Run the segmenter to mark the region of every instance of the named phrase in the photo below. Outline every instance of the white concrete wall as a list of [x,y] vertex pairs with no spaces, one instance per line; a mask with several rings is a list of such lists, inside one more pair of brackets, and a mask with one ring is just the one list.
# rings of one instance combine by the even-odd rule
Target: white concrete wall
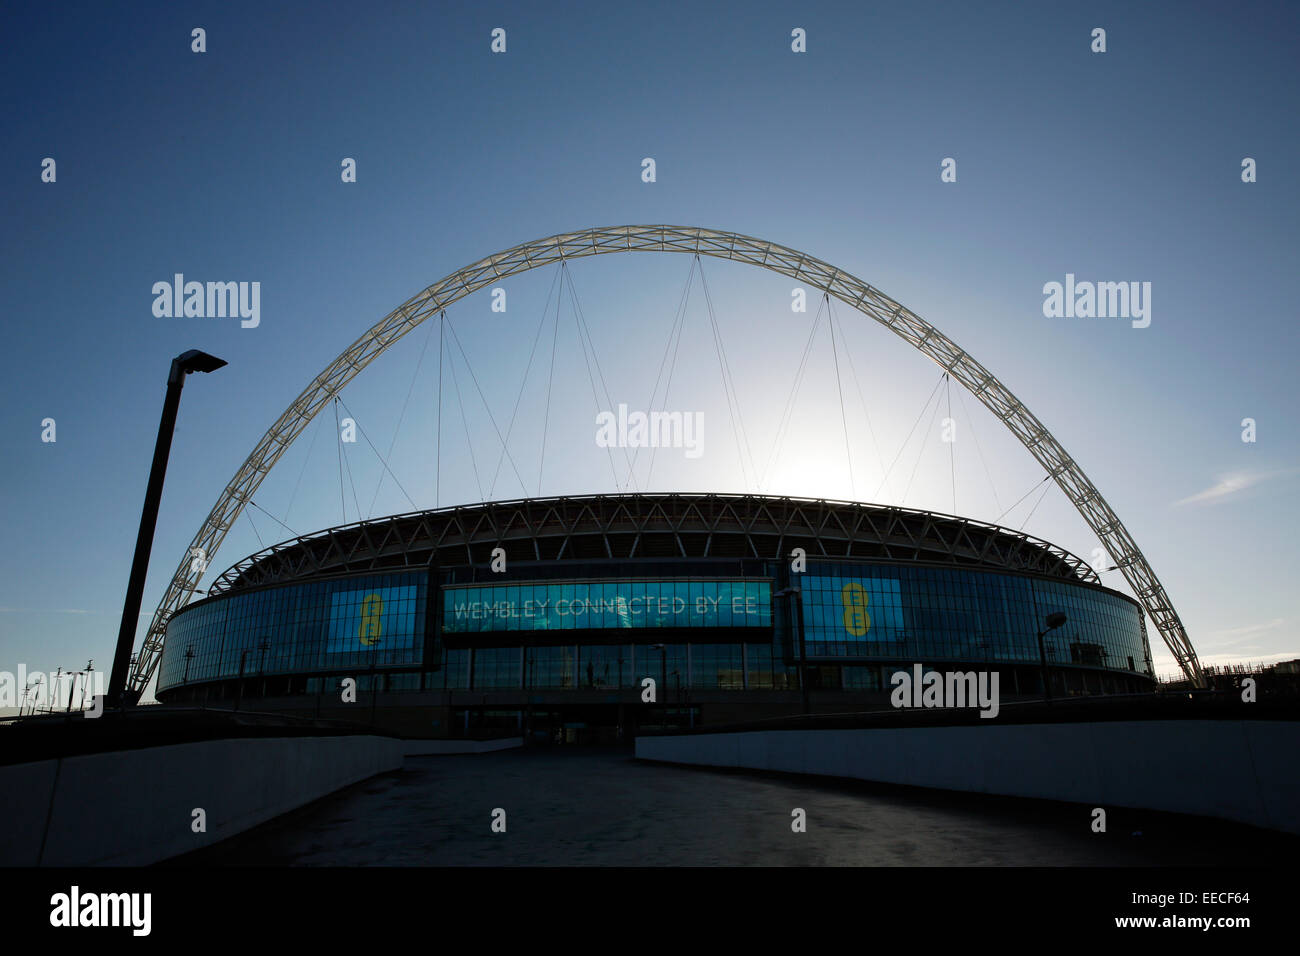
[[915,786],[1059,800],[1103,807],[1133,807],[1209,816],[1300,834],[1300,722],[1278,721],[1187,720],[833,730],[787,730],[636,738],[636,757],[678,763],[827,775]]
[[[222,840],[351,784],[403,765],[404,741],[374,736],[251,738],[208,741],[79,756],[0,767],[0,866],[146,865]],[[194,833],[191,826],[195,807],[206,810],[206,833]]]

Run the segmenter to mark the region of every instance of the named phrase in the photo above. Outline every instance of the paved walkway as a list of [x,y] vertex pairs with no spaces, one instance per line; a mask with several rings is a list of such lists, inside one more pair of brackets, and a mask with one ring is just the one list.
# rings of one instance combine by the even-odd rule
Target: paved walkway
[[[196,865],[623,865],[1072,866],[1113,865],[1262,864],[1259,853],[1294,854],[1298,840],[1243,828],[1154,814],[1111,811],[1108,834],[1091,833],[1087,808],[784,776],[675,767],[638,762],[625,750],[558,749],[465,756],[408,758],[406,769],[364,782],[240,836],[176,861]],[[791,811],[798,806],[807,812],[807,833],[791,832]],[[505,808],[507,833],[490,831],[492,810]]]

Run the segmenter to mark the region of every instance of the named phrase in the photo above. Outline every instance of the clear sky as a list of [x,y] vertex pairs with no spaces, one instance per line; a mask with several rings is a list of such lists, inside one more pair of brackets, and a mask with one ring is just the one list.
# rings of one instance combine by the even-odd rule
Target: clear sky
[[[796,247],[867,280],[940,328],[1002,379],[1052,430],[1121,516],[1165,584],[1204,662],[1267,661],[1300,656],[1296,603],[1297,216],[1297,6],[1169,3],[135,4],[121,5],[9,3],[0,64],[4,316],[0,582],[0,671],[110,666],[169,360],[198,347],[231,363],[213,376],[192,376],[184,393],[141,620],[141,632],[194,532],[257,439],[312,378],[361,333],[412,294],[474,260],[526,240],[595,225],[667,223],[731,230]],[[704,413],[703,455],[667,450],[637,463],[636,488],[768,492],[892,502],[998,520],[1090,557],[1096,538],[1054,486],[1038,505],[1039,467],[989,413],[955,387],[926,408],[940,372],[889,332],[840,304],[833,350],[823,315],[784,443],[773,445],[819,302],[792,313],[790,279],[709,258],[702,263],[757,474],[742,469],[699,274],[694,277],[667,409]],[[607,453],[594,443],[595,404],[567,292],[554,329],[553,268],[508,280],[504,315],[483,290],[447,313],[469,364],[446,334],[441,442],[438,437],[438,329],[426,323],[360,375],[341,397],[402,485],[387,477],[366,440],[340,446],[331,410],[288,451],[254,500],[295,532],[421,507],[524,495],[614,491]],[[568,268],[612,402],[646,409],[690,269],[690,257],[639,253],[580,260]],[[237,318],[155,317],[152,286],[180,271],[190,280],[260,282],[260,325],[242,329]],[[1043,286],[1077,280],[1151,282],[1150,327],[1121,318],[1045,318]],[[208,576],[290,532],[251,508],[234,527]],[[476,379],[503,433],[519,400],[508,460],[492,481],[501,446],[477,396]],[[1151,628],[1158,673],[1175,666]],[[941,442],[941,418],[957,420],[957,442]],[[1242,183],[1242,158],[1256,159],[1258,182]],[[191,52],[192,28],[206,29],[206,53]],[[506,29],[506,53],[489,50],[494,27]],[[343,158],[356,159],[357,182],[340,181]],[[956,159],[957,182],[941,182],[941,161]],[[1106,29],[1106,53],[1091,52],[1093,28]],[[791,51],[793,28],[806,30],[807,52]],[[656,182],[642,182],[643,158],[656,160]],[[1242,419],[1256,420],[1256,441],[1242,442]],[[56,182],[41,181],[44,158],[56,160]],[[44,418],[56,420],[56,442],[41,441]]]

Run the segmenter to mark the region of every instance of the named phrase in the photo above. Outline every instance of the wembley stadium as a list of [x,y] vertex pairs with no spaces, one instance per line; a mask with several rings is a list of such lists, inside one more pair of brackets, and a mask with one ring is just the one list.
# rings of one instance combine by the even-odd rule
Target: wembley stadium
[[[1102,585],[1085,560],[1021,532],[949,515],[862,503],[722,494],[619,494],[502,501],[411,513],[337,527],[265,548],[223,572],[203,598],[178,611],[168,623],[156,692],[159,701],[367,721],[404,735],[437,736],[515,728],[538,740],[609,741],[651,728],[704,726],[805,712],[839,712],[887,707],[891,674],[914,667],[996,671],[1004,699],[1042,696],[1044,672],[1055,696],[1133,693],[1152,690],[1154,678],[1144,619],[1136,601]],[[1043,634],[1043,668],[1038,641],[1048,615],[1063,613],[1067,622]],[[645,678],[657,686],[654,702],[645,701]]]

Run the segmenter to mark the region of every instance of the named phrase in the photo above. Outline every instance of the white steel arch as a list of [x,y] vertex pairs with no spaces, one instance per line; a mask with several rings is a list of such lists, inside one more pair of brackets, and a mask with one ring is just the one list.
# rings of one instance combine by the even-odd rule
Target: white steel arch
[[663,225],[634,225],[592,228],[527,242],[483,259],[436,282],[389,313],[318,374],[266,432],[219,497],[178,566],[150,624],[128,684],[128,697],[139,700],[160,658],[167,622],[191,598],[202,572],[192,568],[191,557],[197,547],[210,560],[261,481],[307,424],[367,365],[412,329],[466,296],[501,279],[564,260],[627,251],[685,252],[752,264],[814,286],[874,319],[942,367],[1000,420],[1047,471],[1103,543],[1188,678],[1197,686],[1205,685],[1199,662],[1171,600],[1130,534],[1085,474],[1046,428],[1004,385],[942,332],[869,284],[819,259],[782,245],[726,231]]

